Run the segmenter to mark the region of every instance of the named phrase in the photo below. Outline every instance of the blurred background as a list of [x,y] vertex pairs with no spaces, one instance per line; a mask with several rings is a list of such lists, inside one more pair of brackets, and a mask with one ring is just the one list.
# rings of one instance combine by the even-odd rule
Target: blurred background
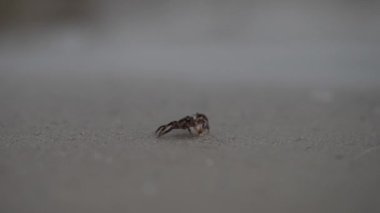
[[178,0],[111,0],[107,1],[93,0],[0,0],[0,68],[2,73],[24,73],[62,75],[86,75],[98,73],[171,79],[180,79],[213,82],[227,81],[274,82],[339,85],[343,84],[352,86],[377,84],[380,79],[379,43],[380,39],[380,2],[375,0],[321,0],[317,1],[285,0],[256,1],[246,0],[229,1],[225,0],[196,0],[192,1]]

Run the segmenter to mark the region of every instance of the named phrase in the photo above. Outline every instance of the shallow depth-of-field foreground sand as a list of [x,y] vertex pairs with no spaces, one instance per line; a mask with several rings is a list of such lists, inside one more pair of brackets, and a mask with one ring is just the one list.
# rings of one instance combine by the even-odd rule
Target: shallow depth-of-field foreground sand
[[[210,84],[175,80],[159,80],[118,76],[96,76],[58,77],[46,75],[36,76],[4,74],[0,81],[0,212],[219,212],[380,212],[380,88],[326,87],[239,83]],[[175,131],[158,139],[152,134],[159,125],[196,112],[202,112],[210,116],[211,134],[199,138],[189,136],[186,131]]]

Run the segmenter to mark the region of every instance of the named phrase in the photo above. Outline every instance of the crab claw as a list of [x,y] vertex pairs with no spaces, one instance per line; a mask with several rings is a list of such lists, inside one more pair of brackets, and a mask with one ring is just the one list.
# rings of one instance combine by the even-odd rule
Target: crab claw
[[165,125],[161,125],[163,126],[158,127],[156,131],[155,130],[155,134],[159,137],[162,136],[163,133],[167,126]]
[[166,134],[174,129],[178,128],[177,125],[178,127],[177,121],[173,121],[165,125],[160,126],[155,132],[157,135],[158,133],[158,137],[162,136],[162,135]]

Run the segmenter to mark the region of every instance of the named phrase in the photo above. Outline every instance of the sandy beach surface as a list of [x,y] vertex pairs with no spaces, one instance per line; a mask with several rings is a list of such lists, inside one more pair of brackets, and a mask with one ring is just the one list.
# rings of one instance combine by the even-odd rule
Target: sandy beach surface
[[[153,78],[143,78],[119,75],[18,75],[13,72],[2,72],[0,82],[0,212],[199,212],[380,212],[380,89],[375,87],[321,87],[310,85],[292,85],[286,84],[237,82],[213,83]],[[203,137],[190,137],[186,131],[174,131],[158,140],[152,133],[160,125],[196,112],[203,112],[209,116],[211,128],[210,134]]]

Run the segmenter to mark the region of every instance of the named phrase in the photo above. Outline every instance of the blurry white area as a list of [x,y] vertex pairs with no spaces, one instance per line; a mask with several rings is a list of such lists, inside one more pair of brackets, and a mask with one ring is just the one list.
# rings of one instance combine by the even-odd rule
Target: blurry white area
[[374,110],[373,111],[376,116],[380,116],[380,106],[376,106]]
[[156,185],[157,184],[155,184],[151,181],[145,181],[142,187],[142,191],[145,196],[153,196],[157,195],[158,191],[158,189]]
[[334,96],[332,91],[324,90],[313,90],[311,93],[311,99],[316,102],[323,103],[329,103],[333,101]]
[[209,158],[208,157],[205,161],[205,165],[206,163],[207,167],[211,167],[214,166],[215,163],[213,162],[215,161]]
[[[380,30],[380,1],[326,1],[275,0],[269,1],[217,1],[211,0],[201,1],[147,0],[141,1],[131,0],[127,1],[115,0],[105,1],[93,0],[69,1],[57,0],[51,1],[37,0],[28,14],[20,17],[31,21],[19,22],[10,20],[2,29],[0,57],[0,71],[17,72],[56,73],[60,72],[81,73],[119,73],[166,78],[180,78],[198,80],[229,81],[233,80],[301,83],[356,84],[376,84],[380,82]],[[61,18],[56,18],[60,12],[64,14]],[[21,5],[28,1],[17,0]],[[20,16],[14,15],[14,19]]]

